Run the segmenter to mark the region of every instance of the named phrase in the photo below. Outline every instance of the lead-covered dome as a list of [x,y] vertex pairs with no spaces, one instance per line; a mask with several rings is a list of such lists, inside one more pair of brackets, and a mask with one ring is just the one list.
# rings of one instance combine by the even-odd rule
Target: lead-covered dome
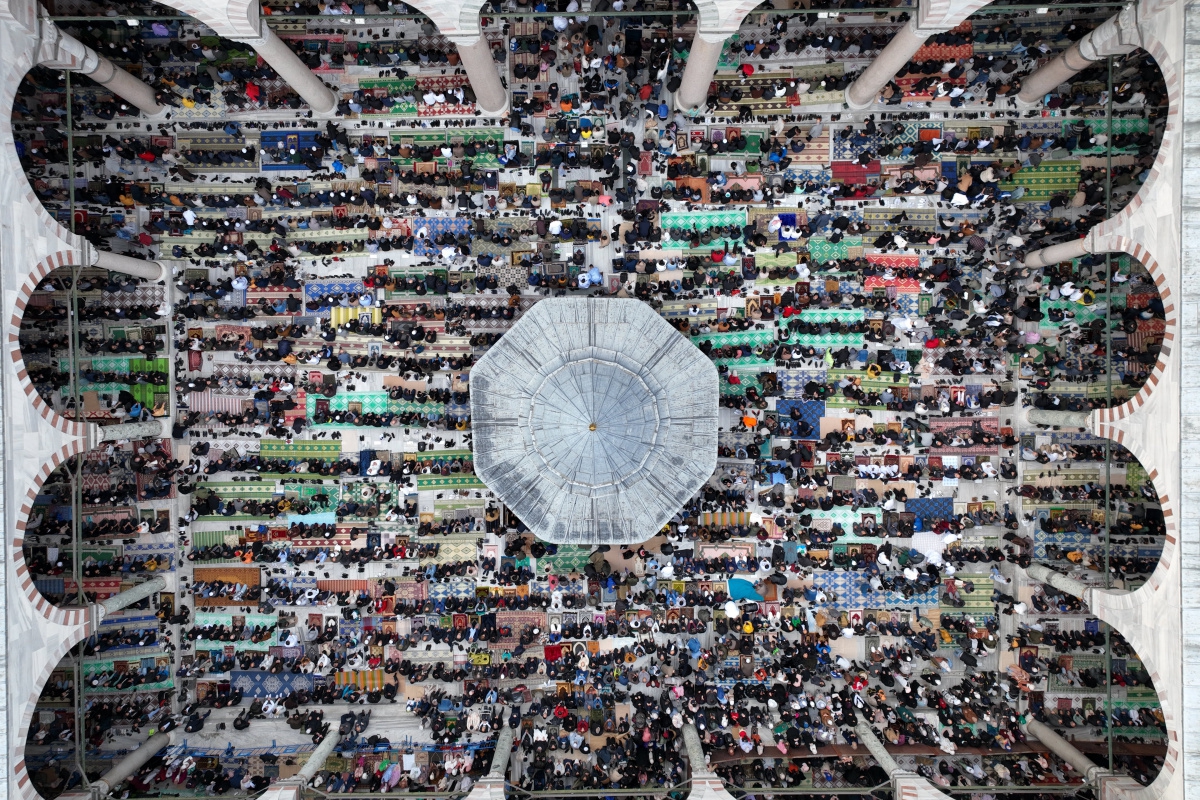
[[470,379],[475,468],[482,480],[543,540],[558,543],[634,543],[651,538],[713,473],[717,456],[718,384],[715,365],[648,306],[637,300],[593,298],[561,298],[539,301],[472,369]]

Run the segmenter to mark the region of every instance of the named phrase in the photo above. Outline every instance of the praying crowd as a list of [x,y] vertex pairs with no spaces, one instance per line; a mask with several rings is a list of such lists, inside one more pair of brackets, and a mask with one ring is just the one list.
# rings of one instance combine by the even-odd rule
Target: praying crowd
[[[40,282],[25,306],[18,345],[36,396],[57,415],[98,425],[143,424],[62,463],[38,490],[24,535],[24,563],[41,595],[60,606],[105,600],[158,577],[166,587],[105,618],[45,687],[24,756],[39,794],[56,797],[94,779],[154,732],[173,732],[172,742],[123,782],[120,797],[251,793],[295,775],[328,736],[338,744],[307,783],[322,793],[467,792],[491,769],[501,731],[513,731],[505,777],[520,792],[675,790],[705,768],[739,796],[787,789],[875,791],[889,779],[862,735],[867,729],[901,766],[941,787],[1083,787],[1084,776],[1026,731],[1036,720],[1102,765],[1147,784],[1159,773],[1168,740],[1157,693],[1136,652],[1076,597],[1026,574],[1040,564],[1094,586],[1137,588],[1154,572],[1167,530],[1152,478],[1121,445],[1030,414],[1117,407],[1138,393],[1157,364],[1166,313],[1153,276],[1135,258],[1097,252],[1035,268],[1028,255],[1079,238],[1124,207],[1148,176],[1166,119],[1166,85],[1144,50],[1081,71],[1029,110],[1014,102],[1023,80],[1105,18],[1106,10],[981,15],[927,42],[866,112],[828,111],[915,9],[871,2],[764,4],[727,43],[699,114],[675,110],[695,24],[682,2],[493,0],[482,28],[510,98],[500,115],[481,110],[453,42],[407,12],[401,4],[265,3],[264,17],[338,97],[336,113],[323,119],[249,47],[204,34],[187,18],[61,24],[152,87],[172,116],[153,121],[87,78],[35,66],[20,87],[12,125],[34,195],[99,251],[164,266],[161,282],[94,265],[58,268]],[[717,470],[662,529],[620,546],[543,543],[474,473],[471,368],[538,301],[567,296],[638,298],[715,363],[721,388]],[[706,763],[694,763],[686,741],[694,729]]]

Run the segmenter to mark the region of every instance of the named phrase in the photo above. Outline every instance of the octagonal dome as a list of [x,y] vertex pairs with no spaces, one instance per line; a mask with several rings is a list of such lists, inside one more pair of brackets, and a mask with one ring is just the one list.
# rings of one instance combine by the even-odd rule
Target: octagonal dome
[[717,452],[719,384],[715,365],[648,305],[633,299],[562,298],[542,300],[532,307],[470,371],[474,462],[477,475],[544,541],[567,544],[626,544],[649,540],[693,495],[715,471]]

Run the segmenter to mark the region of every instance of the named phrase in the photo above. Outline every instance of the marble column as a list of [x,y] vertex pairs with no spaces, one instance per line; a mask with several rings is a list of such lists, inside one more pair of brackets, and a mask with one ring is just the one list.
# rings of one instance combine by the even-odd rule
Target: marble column
[[159,576],[103,600],[99,604],[105,614],[110,614],[120,610],[166,589],[166,581],[163,577]]
[[1024,79],[1018,100],[1027,104],[1037,103],[1043,96],[1095,62],[1110,56],[1124,55],[1142,46],[1142,37],[1137,24],[1136,8],[1132,5],[1125,7],[1120,13],[1106,20],[1053,60]]
[[44,17],[40,21],[40,38],[38,52],[38,62],[46,67],[78,72],[89,77],[147,115],[156,116],[167,109],[156,101],[154,88],[114,64],[74,37],[58,28],[52,20]]
[[1090,236],[1082,238],[1049,246],[1029,253],[1025,256],[1024,263],[1026,267],[1039,268],[1081,257],[1092,252]]
[[691,789],[688,800],[733,800],[731,793],[726,789],[721,778],[711,771],[707,763],[698,731],[692,723],[685,723],[680,730],[689,763],[689,774]]
[[104,442],[111,442],[126,439],[133,440],[151,438],[160,438],[163,434],[163,424],[158,420],[148,420],[148,421],[119,424],[105,426],[91,429],[96,432],[93,436],[95,440],[89,444],[93,447]]
[[479,109],[488,114],[496,114],[504,110],[508,103],[508,95],[500,77],[498,66],[485,36],[449,36],[455,45],[463,68],[467,75]]
[[333,91],[290,49],[263,20],[261,24],[261,36],[257,39],[237,39],[243,43],[250,45],[257,53],[304,101],[314,114],[325,115],[333,114],[337,107],[337,98]]
[[139,259],[94,248],[92,252],[93,259],[90,263],[94,266],[113,271],[156,282],[164,279],[166,271],[159,262]]
[[322,739],[320,743],[294,777],[306,784],[322,769],[327,759],[333,752],[340,739],[339,734],[331,729],[329,733]]
[[304,788],[302,783],[292,778],[277,781],[269,786],[262,794],[258,795],[258,800],[301,800]]
[[114,787],[135,774],[161,750],[171,744],[171,733],[159,733],[151,737],[135,750],[127,755],[100,778],[89,786],[95,795],[102,798],[111,793]]
[[899,765],[887,750],[883,742],[879,739],[871,725],[864,719],[859,719],[855,730],[859,739],[865,746],[868,751],[890,777],[899,772]]
[[1091,413],[1088,411],[1059,411],[1033,408],[1029,408],[1026,413],[1026,421],[1031,424],[1070,428],[1089,428]]
[[929,37],[945,31],[945,29],[920,29],[915,16],[900,27],[887,45],[871,63],[846,90],[845,101],[851,108],[862,109],[872,106],[876,101],[880,92],[896,74],[924,44]]
[[1053,587],[1088,603],[1090,598],[1091,587],[1076,579],[1067,576],[1042,564],[1033,564],[1026,568],[1026,573],[1031,579]]
[[503,720],[496,741],[493,756],[489,772],[474,785],[464,800],[506,800],[507,767],[512,752],[515,730]]
[[680,87],[675,94],[677,108],[689,113],[698,113],[704,109],[711,84],[714,78],[720,57],[726,42],[731,34],[719,32],[713,33],[698,31],[692,42],[682,77]]
[[682,733],[685,750],[689,760],[691,774],[708,771],[702,744],[696,727],[689,722],[682,726]]
[[1094,763],[1089,757],[1081,752],[1069,742],[1048,726],[1038,720],[1030,718],[1024,724],[1025,731],[1040,742],[1048,749],[1068,764],[1089,783],[1094,783],[1101,775],[1108,774],[1107,770]]

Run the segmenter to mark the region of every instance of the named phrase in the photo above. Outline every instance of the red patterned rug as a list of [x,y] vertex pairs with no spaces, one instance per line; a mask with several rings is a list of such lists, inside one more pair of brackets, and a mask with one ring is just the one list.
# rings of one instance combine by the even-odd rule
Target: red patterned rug
[[835,161],[831,163],[832,180],[852,184],[863,183],[873,177],[877,177],[880,173],[880,163],[878,160],[862,165],[855,161]]
[[457,116],[469,115],[473,114],[476,108],[474,104],[466,103],[461,104],[436,104],[431,106],[423,104],[418,104],[418,117],[430,117],[454,115]]
[[953,46],[945,45],[923,45],[911,59],[918,62],[930,60],[941,60],[945,61],[967,59],[973,56],[973,45],[969,44]]

